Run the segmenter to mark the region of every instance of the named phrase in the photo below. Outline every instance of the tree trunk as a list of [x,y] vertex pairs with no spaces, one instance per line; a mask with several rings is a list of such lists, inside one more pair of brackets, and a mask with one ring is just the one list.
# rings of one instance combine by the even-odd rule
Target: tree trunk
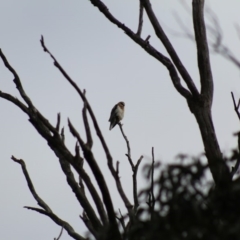
[[202,95],[201,101],[197,101],[192,99],[188,101],[189,108],[194,115],[198,124],[203,142],[206,156],[208,160],[209,166],[210,169],[215,182],[218,185],[227,184],[231,181],[231,177],[230,172],[224,160],[219,146],[214,127],[212,120],[211,109],[211,105],[210,101],[204,100]]

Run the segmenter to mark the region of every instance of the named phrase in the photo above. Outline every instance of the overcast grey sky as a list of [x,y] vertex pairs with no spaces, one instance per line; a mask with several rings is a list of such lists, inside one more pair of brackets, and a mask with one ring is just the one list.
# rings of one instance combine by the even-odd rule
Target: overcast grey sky
[[[87,95],[115,161],[119,159],[122,184],[132,200],[131,171],[125,155],[126,147],[118,127],[109,132],[108,120],[111,109],[118,101],[124,101],[126,105],[125,117],[123,121],[125,132],[131,142],[132,154],[135,163],[141,154],[145,157],[142,164],[149,162],[151,147],[155,147],[156,159],[166,162],[173,160],[178,153],[197,155],[204,151],[196,121],[189,111],[186,102],[174,89],[167,71],[164,67],[135,44],[119,29],[114,26],[95,8],[86,0],[62,1],[64,0],[20,1],[9,0],[1,2],[0,15],[0,47],[21,78],[23,86],[37,108],[55,125],[57,112],[62,113],[62,125],[67,126],[67,117],[69,117],[80,132],[84,133],[82,124],[81,113],[82,104],[78,96],[53,65],[51,59],[42,50],[39,42],[41,34],[44,34],[46,44],[72,78],[83,88],[87,89]],[[23,206],[38,206],[30,193],[19,165],[10,160],[11,155],[25,160],[32,180],[38,193],[60,217],[67,221],[80,233],[85,233],[85,226],[78,217],[82,210],[68,186],[62,173],[57,159],[29,122],[25,114],[7,101],[0,99],[0,136],[1,156],[0,185],[0,239],[14,240],[19,239],[52,239],[59,234],[60,228],[48,218],[23,208]],[[228,152],[237,145],[232,133],[239,130],[239,123],[233,109],[230,93],[231,90],[240,98],[240,86],[239,71],[232,64],[218,56],[211,54],[211,59],[215,84],[215,93],[213,107],[213,117],[218,139],[223,152]],[[191,28],[191,17],[176,0],[154,0],[153,4],[158,17],[183,62],[198,86],[199,82],[196,60],[196,53],[194,43],[186,39],[174,36],[171,30],[182,32],[174,17],[177,12],[183,21]],[[223,1],[212,0],[206,2],[218,16],[224,33],[224,42],[239,56],[240,43],[233,25],[240,22],[240,1],[234,0]],[[133,29],[137,30],[138,10],[138,0],[106,0],[105,2],[113,14],[121,21]],[[106,159],[96,136],[94,136],[94,151],[98,162],[106,178],[114,200],[115,209],[124,209],[118,194],[115,190],[115,184],[106,166]],[[19,97],[11,75],[0,62],[0,89]],[[154,37],[154,33],[148,21],[144,15],[143,37],[152,36],[150,42],[162,52],[166,53],[159,41]],[[70,150],[74,149],[75,141],[66,129],[66,142]],[[62,239],[66,240],[71,238],[64,232]],[[140,181],[139,188],[144,187],[144,181]]]

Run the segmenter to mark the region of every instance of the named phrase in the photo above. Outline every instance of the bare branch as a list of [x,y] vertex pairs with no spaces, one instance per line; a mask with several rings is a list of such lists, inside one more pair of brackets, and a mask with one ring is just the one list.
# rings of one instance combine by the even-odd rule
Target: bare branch
[[57,121],[56,128],[57,132],[59,132],[61,119],[61,115],[59,112],[57,115]]
[[[82,112],[83,120],[86,133],[87,141],[87,143],[86,143],[89,148],[91,149],[93,145],[93,142],[91,133],[91,129],[90,129],[88,120],[87,115],[87,106],[85,102],[84,101],[84,106]],[[84,88],[84,90],[83,92],[85,97],[86,93],[85,89]]]
[[42,214],[44,214],[48,216],[56,223],[64,228],[68,233],[71,236],[75,239],[78,240],[85,240],[85,238],[84,238],[75,232],[73,228],[66,222],[65,222],[55,215],[47,204],[40,198],[36,192],[30,177],[27,170],[25,163],[22,159],[18,159],[13,156],[12,155],[11,159],[21,165],[23,173],[27,182],[29,189],[36,201],[37,201],[38,205],[42,207],[43,209],[28,207],[24,207],[26,208],[37,211]]
[[238,37],[240,41],[240,28],[239,24],[235,23],[237,24],[233,24],[235,25],[236,32],[238,36]]
[[146,41],[149,45],[149,42],[148,42],[151,37],[149,34],[145,40],[145,43]]
[[64,143],[65,141],[64,126],[61,130],[61,134],[60,134],[62,142]]
[[[79,174],[82,178],[86,184],[97,207],[101,219],[104,224],[108,223],[108,220],[106,216],[102,201],[98,194],[89,177],[80,165],[81,165],[78,160],[79,159],[75,159],[69,151],[64,144],[64,128],[62,128],[61,137],[56,128],[52,126],[46,118],[34,107],[32,103],[28,102],[31,106],[27,107],[17,99],[10,95],[2,92],[0,92],[0,97],[4,98],[16,105],[26,113],[27,113],[30,119],[29,120],[33,125],[39,133],[47,142],[50,147],[55,153],[58,157],[60,162],[62,158],[63,159],[71,164]],[[23,91],[20,79],[18,79],[17,83],[19,87],[19,91]],[[6,63],[6,57],[1,53],[0,57],[2,57]],[[13,69],[8,66],[10,70],[16,72]],[[92,221],[91,214],[87,211]],[[86,202],[83,197],[82,202]],[[78,194],[78,201],[80,197]],[[100,223],[96,217],[97,221]],[[84,193],[83,196],[84,198]]]
[[9,63],[7,59],[1,50],[0,48],[0,56],[2,59],[4,63],[4,64],[9,71],[13,74],[14,78],[14,80],[13,80],[20,94],[24,100],[28,105],[29,107],[33,109],[34,107],[30,99],[26,94],[22,86],[20,79],[18,75],[11,65]]
[[238,132],[233,135],[238,137],[238,152],[235,156],[237,155],[237,160],[234,167],[232,167],[231,172],[231,177],[233,178],[235,174],[236,174],[239,169],[240,163],[240,132]]
[[[113,166],[113,162],[112,157],[103,136],[99,127],[97,121],[89,103],[83,93],[77,85],[68,75],[55,58],[46,47],[44,41],[43,36],[40,41],[44,51],[48,53],[50,55],[54,62],[54,64],[68,81],[74,88],[77,92],[86,106],[89,113],[92,119],[94,127],[102,145],[106,155],[108,162],[108,166],[113,176],[115,175],[115,170]],[[111,197],[110,195],[104,179],[100,170],[99,169],[98,165],[92,161],[87,162],[92,164],[94,165],[90,166],[90,167],[95,170],[94,174],[97,174],[96,178],[99,186],[102,193],[104,202],[107,210],[109,219],[109,223],[111,224],[111,228],[109,230],[109,237],[117,238],[116,239],[116,240],[121,239],[120,233],[117,224],[115,217],[115,214],[112,202]],[[88,156],[88,157],[92,158],[93,156],[91,152],[88,148],[85,147],[85,152]],[[72,128],[73,132],[72,133],[76,132],[74,128]],[[81,146],[82,148],[84,144],[83,144],[79,142]],[[103,183],[101,184],[98,183]]]
[[93,237],[94,235],[96,239],[98,239],[97,235],[98,236],[97,232],[92,225],[92,224],[87,215],[85,211],[84,211],[81,217],[81,214],[80,217],[83,221],[88,230],[93,234]]
[[198,62],[198,66],[200,75],[201,85],[201,94],[202,94],[207,97],[211,107],[213,95],[213,82],[210,61],[208,46],[207,40],[206,31],[204,20],[204,1],[202,0],[193,0],[192,4],[193,6],[193,21],[194,27],[195,37],[197,48]]
[[126,229],[124,218],[122,214],[120,208],[119,211],[120,217],[117,217],[116,215],[116,217],[119,221],[125,233]]
[[139,1],[139,18],[138,29],[136,34],[140,37],[141,36],[143,21],[143,6],[140,0]]
[[48,212],[52,212],[52,211],[48,205],[40,198],[36,192],[30,177],[27,170],[25,162],[21,159],[18,159],[13,156],[10,158],[15,162],[16,162],[21,165],[23,173],[27,182],[29,189],[33,196],[37,202],[39,206],[40,206]]
[[55,237],[54,240],[60,240],[61,234],[62,236],[63,230],[65,228],[62,227],[59,235],[56,239]]
[[104,178],[100,169],[99,168],[98,164],[97,164],[93,154],[91,150],[88,146],[85,145],[79,134],[73,126],[69,119],[68,118],[68,123],[71,134],[72,133],[74,137],[76,137],[84,153],[84,156],[90,167],[94,175],[102,194],[104,200],[105,206],[107,210],[109,218],[110,220],[111,215],[115,213],[113,209],[112,201],[110,195],[109,191]]
[[237,172],[239,168],[240,164],[240,157],[239,157],[236,162],[235,166],[233,167],[232,168],[231,174],[232,178],[233,178],[233,177]]
[[[137,192],[137,176],[138,168],[143,158],[143,156],[140,157],[136,164],[137,165],[134,165],[131,157],[131,150],[129,141],[123,130],[122,125],[121,123],[118,123],[120,129],[124,139],[125,139],[127,145],[127,149],[128,153],[124,155],[128,156],[127,157],[132,169],[133,175],[132,174],[133,180],[133,189],[134,207],[134,208],[135,213],[139,205],[138,197]],[[117,164],[117,168],[118,170],[118,166]]]
[[[238,136],[238,155],[236,163],[234,167],[232,167],[231,175],[233,179],[234,174],[235,175],[239,168],[240,164],[240,133],[239,131],[236,135]],[[240,120],[240,114],[238,110],[239,108],[240,102],[240,98],[237,105],[235,99],[233,92],[231,92],[232,99],[233,101],[234,109],[237,115],[239,120]]]
[[73,174],[71,170],[70,165],[67,161],[64,161],[64,159],[59,158],[59,161],[61,165],[63,172],[65,173],[66,179],[68,183],[75,195],[81,205],[86,212],[95,230],[98,230],[102,228],[103,227],[96,215],[94,210],[88,200],[85,194],[85,192],[80,189],[77,182],[76,182]]
[[[236,66],[239,68],[240,68],[240,62],[234,54],[228,47],[223,44],[223,35],[221,27],[219,23],[219,21],[216,15],[211,9],[207,8],[206,12],[208,17],[213,25],[214,26],[209,26],[208,24],[207,28],[208,32],[211,33],[212,38],[213,36],[213,41],[214,42],[210,43],[213,51],[220,54],[222,56],[230,61]],[[237,25],[235,25],[237,33],[239,35]]]
[[[85,195],[79,188],[74,178],[74,176],[70,168],[69,163],[63,160],[59,159],[60,161],[61,166],[66,176],[68,184],[72,189],[76,196],[79,202],[88,214],[92,222],[93,226],[97,229],[101,228],[101,225],[95,214],[95,213],[87,199]],[[26,168],[25,164],[23,160],[19,160],[12,156],[12,160],[13,160],[18,163],[21,164],[23,172],[27,181],[30,190],[35,199],[41,207],[45,209],[48,212],[52,212],[51,210],[40,197],[36,193],[33,185],[26,169]]]
[[133,189],[134,205],[134,211],[136,214],[139,204],[137,190],[137,176],[138,168],[143,158],[143,156],[140,156],[140,157],[137,162],[135,166],[134,165],[133,173],[133,177],[132,175],[133,181]]
[[29,114],[29,111],[26,105],[21,102],[21,101],[9,94],[4,92],[0,91],[0,97],[7,100],[11,102],[17,106],[24,112],[27,114]]
[[172,60],[188,87],[188,88],[195,97],[199,97],[199,93],[192,79],[187,71],[183,65],[172,45],[162,28],[154,12],[153,11],[151,4],[149,0],[141,0],[142,3],[150,21],[154,29],[157,36],[161,41],[169,54]]
[[[97,164],[92,152],[91,151],[84,143],[79,134],[73,126],[69,119],[69,128],[74,137],[76,137],[84,153],[85,158],[87,161],[96,179],[101,190],[101,192],[104,199],[104,195],[107,194],[106,191],[108,192],[108,188],[107,187],[103,176]],[[132,209],[132,205],[129,201],[122,187],[120,179],[118,175],[118,171],[119,171],[118,167],[119,163],[117,165],[117,171],[114,170],[114,174],[113,176],[115,180],[118,191],[128,211],[130,211]],[[107,209],[106,203],[107,204],[105,201],[105,205]]]
[[68,233],[71,237],[77,240],[88,240],[77,233],[75,231],[69,223],[64,221],[58,217],[58,216],[51,212],[48,212],[42,209],[33,207],[25,206],[24,208],[34,211],[38,212],[39,213],[47,216],[53,220],[56,224],[64,228]]
[[122,186],[119,175],[119,161],[117,161],[116,165],[116,169],[114,177],[118,191],[124,203],[126,208],[128,210],[129,216],[131,212],[131,211],[133,207],[133,206],[130,202],[125,193]]
[[[210,24],[206,24],[206,28],[208,35],[208,43],[211,51],[219,54],[223,57],[230,61],[236,66],[240,69],[240,62],[234,54],[228,47],[223,44],[223,35],[221,27],[219,23],[219,21],[215,13],[210,9],[206,7],[205,14],[206,12],[206,18],[210,20]],[[195,40],[194,36],[193,35],[189,30],[187,26],[182,22],[181,17],[180,19],[177,13],[173,16],[175,17],[177,22],[183,31],[183,33],[173,33],[176,35],[184,36],[191,40]],[[238,36],[240,36],[239,26],[236,24],[235,26]]]
[[[99,0],[90,0],[90,2],[102,12],[108,20],[117,26],[125,32],[127,36],[131,38],[134,42],[141,46],[148,54],[152,56],[164,65],[168,70],[172,80],[173,84],[176,89],[181,95],[187,99],[191,98],[192,94],[185,88],[181,85],[180,79],[174,65],[172,63],[169,58],[168,58],[155,49],[149,42],[143,39],[136,34],[122,23],[113,16],[103,2]],[[197,89],[195,87],[193,83],[193,87],[189,88],[192,92],[198,93]],[[189,80],[188,82],[190,86],[192,81],[190,77],[187,77],[188,74],[186,73],[186,79],[190,79]],[[187,70],[182,70],[182,72],[187,72],[185,71]],[[179,72],[181,73],[180,69]]]
[[127,146],[127,154],[125,154],[127,157],[132,168],[133,170],[134,166],[131,156],[131,150],[130,146],[129,141],[123,130],[122,125],[121,123],[118,123],[120,129],[124,139],[125,139]]
[[231,94],[234,106],[234,109],[237,115],[239,120],[240,120],[240,114],[238,110],[239,108],[240,98],[238,104],[238,106],[236,103],[233,92],[231,92]]
[[151,215],[154,211],[155,203],[154,186],[154,171],[155,167],[154,169],[155,165],[154,167],[155,162],[154,151],[154,147],[152,147],[152,159],[151,174],[151,185],[149,195],[150,199],[149,200]]

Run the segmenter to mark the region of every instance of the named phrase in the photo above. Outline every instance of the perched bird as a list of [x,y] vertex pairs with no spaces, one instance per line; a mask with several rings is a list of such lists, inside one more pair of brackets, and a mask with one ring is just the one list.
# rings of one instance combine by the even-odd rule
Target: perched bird
[[111,112],[109,120],[110,124],[110,126],[109,130],[110,130],[115,127],[116,123],[117,124],[123,119],[124,115],[124,108],[125,104],[124,102],[120,102],[116,104],[113,108]]

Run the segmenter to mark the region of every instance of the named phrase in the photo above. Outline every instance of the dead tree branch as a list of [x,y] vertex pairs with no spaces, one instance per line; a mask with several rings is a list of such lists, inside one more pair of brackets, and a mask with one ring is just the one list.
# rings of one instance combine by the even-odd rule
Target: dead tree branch
[[[236,135],[238,136],[238,154],[236,163],[234,167],[232,167],[231,175],[233,179],[234,174],[235,175],[239,168],[240,164],[240,133],[239,131]],[[237,115],[239,120],[240,120],[240,115],[239,111],[240,103],[240,98],[238,101],[238,105],[236,102],[233,92],[231,92],[232,99],[233,101],[234,109]]]
[[44,209],[29,207],[25,207],[25,208],[36,211],[49,217],[57,224],[66,230],[70,236],[77,240],[87,240],[77,233],[75,231],[71,226],[70,224],[64,221],[54,214],[50,208],[39,196],[36,192],[30,177],[27,170],[25,163],[22,159],[18,159],[13,156],[12,157],[11,159],[21,165],[23,173],[27,182],[29,189],[36,201],[37,201],[38,205],[42,207]]
[[[90,0],[90,2],[102,12],[107,19],[125,32],[127,36],[131,38],[134,42],[140,46],[148,53],[164,65],[168,70],[173,84],[176,89],[181,95],[187,99],[191,98],[193,96],[192,95],[187,89],[182,86],[181,82],[175,67],[169,58],[168,58],[155,49],[149,42],[143,39],[136,34],[124,24],[122,23],[113,16],[103,2],[99,0]],[[188,84],[192,86],[192,88],[193,92],[197,93],[195,86],[191,84],[191,79],[187,73],[186,75],[185,73]],[[186,70],[182,69],[182,73]]]
[[195,97],[199,97],[199,93],[192,79],[186,69],[183,65],[180,59],[177,54],[168,38],[162,28],[152,8],[151,4],[149,0],[141,0],[142,3],[150,21],[154,29],[157,36],[161,41],[168,52],[173,62],[184,80],[188,87],[188,88]]
[[139,18],[138,29],[136,34],[140,37],[141,37],[142,28],[143,24],[143,6],[140,0],[139,1]]
[[[231,176],[228,168],[224,160],[219,146],[211,116],[211,109],[213,94],[213,82],[209,58],[208,47],[206,40],[206,33],[203,12],[204,1],[200,0],[193,0],[193,16],[195,35],[195,39],[199,38],[203,43],[197,42],[199,72],[201,80],[201,93],[200,95],[192,79],[181,61],[162,28],[153,10],[149,0],[140,0],[154,29],[157,36],[161,41],[170,56],[171,60],[152,47],[148,41],[147,42],[141,38],[125,25],[115,18],[110,12],[105,4],[99,0],[89,0],[107,19],[125,32],[127,36],[131,38],[136,43],[141,46],[144,50],[164,65],[168,70],[174,86],[177,91],[186,99],[190,110],[194,115],[198,124],[201,134],[207,157],[212,175],[216,183],[221,185],[228,184],[231,180]],[[177,70],[178,70],[189,89],[184,88],[181,83]],[[203,48],[202,53],[200,52],[202,46]],[[204,63],[200,61],[205,61]]]
[[[113,162],[112,157],[106,143],[99,127],[97,121],[89,103],[88,102],[84,94],[77,85],[69,76],[58,62],[56,59],[47,48],[45,45],[43,37],[42,36],[41,41],[40,41],[44,51],[48,53],[54,61],[54,65],[56,66],[66,79],[74,88],[77,92],[86,106],[87,109],[90,115],[93,122],[94,127],[102,145],[106,155],[108,161],[108,165],[111,172],[114,177],[115,173],[115,170],[113,166]],[[89,161],[88,163],[93,163],[93,165],[89,167],[97,166],[96,167],[93,172],[97,173],[100,178],[96,178],[96,175],[95,177],[98,183],[100,189],[102,193],[104,203],[107,210],[109,221],[112,227],[112,234],[117,234],[114,236],[118,239],[120,239],[120,235],[117,224],[114,210],[110,194],[106,185],[104,178],[101,172],[100,173],[98,169],[99,169],[97,165],[95,165],[93,161]],[[92,152],[87,148],[85,148],[85,153],[90,154]],[[80,144],[82,148],[84,144],[80,143]]]
[[92,224],[87,215],[85,211],[84,211],[81,217],[81,214],[80,217],[89,231],[93,234],[93,237],[94,235],[97,240],[98,238],[99,233],[96,231],[92,225]]
[[151,184],[149,194],[149,198],[148,203],[150,210],[151,214],[151,216],[154,211],[155,203],[154,187],[154,177],[155,161],[154,153],[154,149],[152,146],[152,157],[151,172],[150,174],[151,178]]
[[70,164],[66,161],[65,160],[60,158],[59,160],[63,171],[65,173],[66,179],[68,183],[75,195],[81,205],[86,212],[95,230],[98,231],[103,227],[95,213],[95,212],[88,200],[85,194],[85,192],[80,189],[77,182],[76,181],[70,167]]
[[134,165],[131,157],[131,150],[129,141],[123,130],[122,124],[120,123],[119,122],[119,127],[124,139],[125,139],[127,145],[127,149],[128,153],[124,155],[126,155],[131,166],[133,174],[132,176],[133,180],[133,190],[134,206],[134,210],[135,214],[139,205],[138,197],[137,192],[137,176],[138,168],[143,158],[143,156],[140,157],[137,162],[136,165]]
[[[78,173],[84,181],[90,192],[94,202],[96,206],[102,221],[105,224],[109,222],[106,216],[105,210],[103,206],[102,201],[98,194],[89,177],[82,167],[81,159],[78,157],[75,158],[66,147],[63,140],[64,136],[63,131],[59,135],[58,128],[58,123],[56,128],[51,125],[47,119],[42,116],[42,115],[35,107],[29,99],[24,91],[19,78],[17,76],[15,70],[11,67],[6,58],[0,50],[0,56],[3,60],[8,69],[11,71],[18,80],[13,82],[17,85],[17,89],[20,91],[28,105],[28,108],[22,103],[17,99],[10,95],[2,92],[0,92],[0,97],[4,98],[8,100],[16,105],[21,109],[29,116],[29,120],[36,129],[41,136],[45,139],[50,147],[55,153],[59,160],[60,164],[66,163],[70,163]],[[93,225],[98,228],[101,224],[95,214],[91,206],[86,198],[84,194],[76,194],[78,195],[77,199],[80,201],[81,205],[87,207],[86,211],[89,217],[94,223]],[[60,125],[60,118],[57,119]],[[72,183],[74,184],[75,179]]]
[[[97,164],[93,154],[89,148],[85,145],[79,134],[76,130],[72,124],[70,120],[68,121],[70,131],[73,135],[78,141],[84,153],[85,159],[86,159],[94,174],[98,180],[98,184],[102,184],[101,188],[106,188],[107,190],[107,186],[105,182],[102,182],[102,178],[103,178],[102,174]],[[122,187],[120,179],[118,173],[118,166],[116,171],[115,169],[114,172],[113,176],[115,180],[118,191],[128,211],[129,211],[132,209],[132,205],[128,199]],[[102,185],[105,184],[105,186]]]
[[[92,134],[91,136],[91,131],[88,120],[87,115],[87,106],[85,102],[84,101],[84,106],[82,111],[82,115],[84,124],[84,129],[85,127],[87,141],[86,145],[91,149],[93,145]],[[86,94],[86,90],[84,88],[84,95]]]
[[240,112],[237,110],[239,110],[240,102],[240,98],[237,105],[236,103],[233,92],[231,92],[232,99],[233,101],[234,109],[237,115],[239,120],[240,120]]

